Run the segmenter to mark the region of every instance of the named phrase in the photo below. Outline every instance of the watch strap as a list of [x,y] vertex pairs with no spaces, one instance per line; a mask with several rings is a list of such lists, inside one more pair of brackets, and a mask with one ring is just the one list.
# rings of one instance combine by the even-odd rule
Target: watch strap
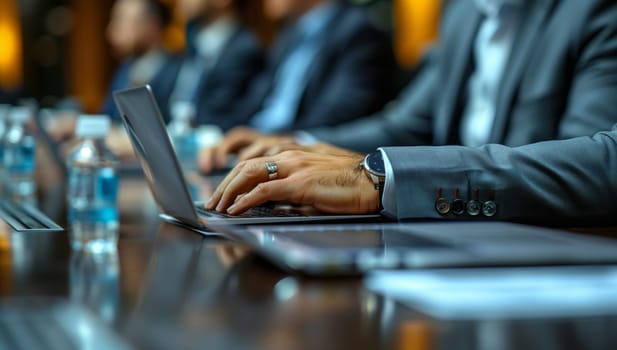
[[385,181],[380,181],[378,186],[379,196],[379,210],[382,211],[384,210],[383,203],[383,198],[385,187]]

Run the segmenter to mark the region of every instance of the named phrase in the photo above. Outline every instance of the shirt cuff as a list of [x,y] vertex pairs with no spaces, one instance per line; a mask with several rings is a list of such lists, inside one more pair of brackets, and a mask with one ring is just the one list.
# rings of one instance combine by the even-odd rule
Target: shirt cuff
[[383,195],[381,201],[383,209],[383,214],[388,215],[386,216],[396,217],[397,211],[396,193],[395,184],[394,173],[392,165],[386,153],[383,149],[379,148],[379,150],[382,154],[382,157],[384,162],[386,177],[384,187]]

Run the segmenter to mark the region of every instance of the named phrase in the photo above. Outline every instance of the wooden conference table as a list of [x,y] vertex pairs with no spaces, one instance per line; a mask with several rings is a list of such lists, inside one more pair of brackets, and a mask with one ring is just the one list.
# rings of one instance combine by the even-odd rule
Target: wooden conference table
[[[70,252],[66,233],[35,234],[0,233],[0,300],[29,297],[54,297],[84,305],[94,314],[108,324],[132,346],[139,349],[358,349],[488,349],[617,349],[617,316],[515,320],[477,320],[453,321],[435,319],[364,289],[362,278],[320,279],[290,275],[269,264],[240,245],[220,239],[206,238],[175,226],[160,222],[154,202],[142,177],[133,175],[122,179],[120,202],[121,219],[120,238],[117,254],[96,258]],[[64,192],[61,183],[41,187],[40,207],[64,226]],[[203,194],[210,190],[204,184]]]

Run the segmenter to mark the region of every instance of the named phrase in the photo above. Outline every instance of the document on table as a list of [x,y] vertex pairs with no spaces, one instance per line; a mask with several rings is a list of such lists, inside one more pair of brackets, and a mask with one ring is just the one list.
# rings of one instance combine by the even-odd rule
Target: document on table
[[396,300],[414,309],[434,317],[444,319],[467,319],[471,320],[486,319],[546,318],[588,316],[617,315],[617,266],[580,266],[576,267],[538,267],[458,269],[404,271],[377,271],[368,275],[365,280],[366,288]]

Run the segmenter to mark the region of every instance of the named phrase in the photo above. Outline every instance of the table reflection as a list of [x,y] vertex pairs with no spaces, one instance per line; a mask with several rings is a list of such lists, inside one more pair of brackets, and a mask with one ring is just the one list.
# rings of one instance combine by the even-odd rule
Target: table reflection
[[64,254],[68,251],[66,234],[62,232],[54,232],[44,233],[40,232],[32,233],[8,231],[3,230],[0,234],[0,296],[12,295],[27,296],[35,296],[43,293],[55,295],[66,290],[66,284],[62,285],[66,278],[65,264],[56,257]]
[[[120,239],[117,251],[107,255],[90,255],[70,251],[66,233],[29,234],[12,232],[0,223],[0,295],[5,301],[7,297],[51,296],[69,301],[71,306],[84,306],[100,321],[107,325],[138,349],[351,349],[443,350],[470,349],[504,350],[517,349],[617,349],[617,317],[593,317],[505,320],[446,320],[434,318],[365,289],[361,278],[340,278],[316,279],[287,273],[270,264],[243,245],[222,239],[208,238],[158,220],[156,206],[145,181],[139,176],[122,178],[120,196]],[[42,205],[48,205],[63,217],[64,193],[49,183],[44,189]],[[196,200],[209,197],[216,181],[197,179]]]
[[243,248],[221,239],[205,239],[197,235],[188,235],[180,229],[163,223],[157,237],[139,299],[140,303],[129,319],[128,335],[139,347],[155,349],[203,347],[207,348],[260,349],[338,349],[342,348],[365,349],[379,348],[376,296],[359,288],[361,284],[358,279],[319,281],[290,275],[274,267]]
[[74,302],[82,304],[88,307],[107,323],[112,324],[115,322],[118,311],[120,298],[119,275],[119,260],[117,251],[106,252],[100,254],[96,254],[80,251],[74,251],[71,256],[69,269],[70,273],[69,282],[70,280],[70,299]]
[[617,336],[614,332],[617,326],[617,316],[607,316],[555,318],[484,320],[445,320],[433,318],[402,306],[390,299],[385,299],[381,315],[383,347],[402,350],[454,350],[461,349],[500,350],[537,349],[547,350],[568,349],[613,349],[617,347]]

